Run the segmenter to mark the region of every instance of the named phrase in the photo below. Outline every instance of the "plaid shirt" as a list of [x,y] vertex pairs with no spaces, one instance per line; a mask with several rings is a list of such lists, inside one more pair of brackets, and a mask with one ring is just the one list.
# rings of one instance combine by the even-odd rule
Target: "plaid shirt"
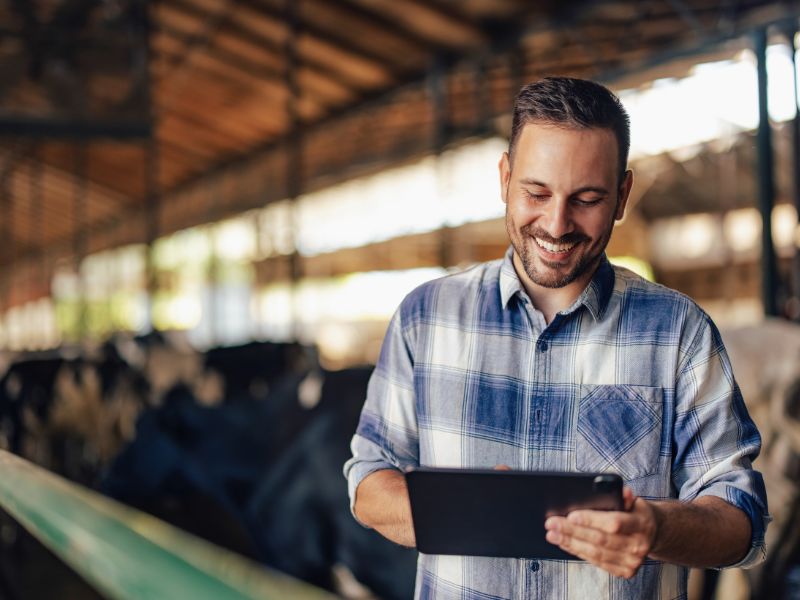
[[[719,497],[742,509],[752,521],[750,553],[736,566],[750,566],[765,558],[764,533],[769,518],[762,476],[750,466],[760,449],[760,436],[746,410],[719,333],[709,317],[686,296],[647,281],[604,260],[584,292],[570,308],[559,313],[549,325],[531,303],[513,268],[510,248],[505,258],[421,285],[405,298],[389,326],[352,446],[353,458],[345,464],[351,503],[360,480],[377,469],[417,467],[491,468],[500,463],[524,471],[616,471],[637,494],[648,499]],[[440,599],[541,598],[685,599],[688,569],[648,560],[630,581],[615,577],[585,562],[419,555],[415,597]]]

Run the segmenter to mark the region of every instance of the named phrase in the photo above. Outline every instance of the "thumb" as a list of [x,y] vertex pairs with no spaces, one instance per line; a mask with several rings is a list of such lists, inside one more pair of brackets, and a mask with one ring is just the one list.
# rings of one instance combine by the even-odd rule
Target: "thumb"
[[623,502],[625,511],[631,511],[633,507],[636,497],[632,489],[627,486],[623,488]]

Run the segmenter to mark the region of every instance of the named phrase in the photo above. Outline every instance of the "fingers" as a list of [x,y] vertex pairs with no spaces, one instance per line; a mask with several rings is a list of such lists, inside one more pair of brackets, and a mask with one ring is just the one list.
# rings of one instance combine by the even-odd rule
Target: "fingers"
[[558,531],[551,530],[545,535],[548,541],[557,545],[564,550],[595,565],[616,576],[628,579],[634,576],[643,562],[643,556],[604,547],[570,536]]
[[510,471],[511,469],[512,468],[507,465],[503,464],[499,464],[494,467],[494,470]]
[[596,511],[587,510],[571,512],[567,517],[551,517],[545,523],[547,541],[617,576],[629,578],[635,574],[650,550],[650,544],[647,525],[639,515],[615,511]]
[[610,533],[594,528],[576,525],[567,520],[562,523],[555,525],[554,531],[556,531],[566,538],[567,537],[612,551],[624,551],[629,549],[631,545],[627,536],[621,536]]
[[[584,530],[597,530],[608,536],[600,539],[627,539],[633,541],[629,544],[620,546],[635,554],[645,556],[651,549],[654,542],[655,525],[653,519],[652,510],[647,506],[645,501],[639,498],[635,498],[633,512],[607,511],[596,511],[588,510],[571,512],[566,518],[566,522],[570,527],[574,527],[577,535],[588,541],[593,540],[581,535]],[[590,536],[595,534],[585,534]]]
[[628,534],[639,530],[640,525],[639,520],[636,516],[629,513],[614,511],[578,510],[570,513],[566,518],[570,523],[577,526],[588,527],[600,530],[609,534]]

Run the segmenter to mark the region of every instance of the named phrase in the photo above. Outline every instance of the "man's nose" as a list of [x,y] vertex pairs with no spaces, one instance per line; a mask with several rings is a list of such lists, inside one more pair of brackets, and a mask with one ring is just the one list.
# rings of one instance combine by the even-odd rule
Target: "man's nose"
[[569,204],[567,200],[557,199],[553,199],[547,206],[543,228],[552,238],[559,239],[565,235],[572,232],[574,228],[571,216]]

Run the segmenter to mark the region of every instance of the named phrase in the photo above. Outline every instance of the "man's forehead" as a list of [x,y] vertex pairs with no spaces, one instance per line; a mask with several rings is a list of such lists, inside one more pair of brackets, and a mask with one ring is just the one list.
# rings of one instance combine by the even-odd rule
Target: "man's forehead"
[[604,128],[584,128],[563,126],[559,124],[541,123],[530,123],[525,126],[519,138],[512,159],[516,177],[547,182],[554,175],[554,171],[570,170],[582,180],[592,179],[585,184],[599,185],[607,179],[616,179],[618,174],[618,155],[616,138],[612,130]]
[[581,126],[565,122],[556,122],[536,120],[529,120],[523,126],[519,136],[520,140],[525,139],[531,139],[541,135],[568,137],[578,136],[583,138],[590,137],[595,137],[603,140],[607,143],[613,143],[616,151],[617,140],[614,131],[610,128],[605,127]]

